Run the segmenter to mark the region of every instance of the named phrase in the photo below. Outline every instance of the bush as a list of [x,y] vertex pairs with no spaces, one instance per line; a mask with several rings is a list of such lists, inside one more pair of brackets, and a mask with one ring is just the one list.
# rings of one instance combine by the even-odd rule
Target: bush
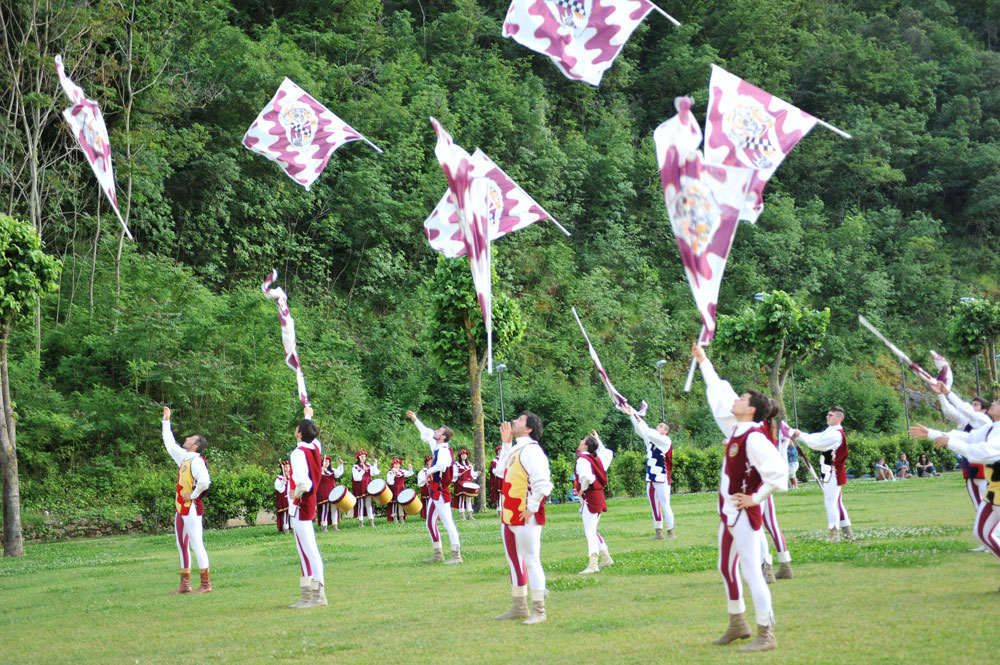
[[609,474],[609,496],[625,495],[633,497],[645,494],[645,454],[627,450],[614,455]]
[[550,460],[550,470],[553,489],[549,498],[555,502],[565,502],[573,487],[573,480],[575,473],[575,458],[570,458],[566,456],[558,456]]
[[273,502],[273,476],[259,466],[251,465],[236,471],[222,469],[212,474],[212,483],[204,502],[206,526],[218,528],[224,526],[228,519],[243,519],[252,524],[259,511]]
[[717,489],[719,484],[719,480],[721,452],[717,446],[712,446],[705,448],[692,447],[674,448],[673,452],[672,489],[677,491],[682,489],[693,492]]
[[901,398],[892,387],[882,384],[870,372],[842,365],[834,364],[825,372],[802,384],[800,391],[800,412],[803,431],[825,429],[825,415],[832,404],[841,405],[845,411],[844,425],[847,430],[869,434],[889,432],[898,428],[903,414]]

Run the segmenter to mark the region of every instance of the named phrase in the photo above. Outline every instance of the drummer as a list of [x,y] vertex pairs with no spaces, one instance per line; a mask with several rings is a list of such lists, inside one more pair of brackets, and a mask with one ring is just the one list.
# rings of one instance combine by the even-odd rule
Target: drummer
[[433,462],[433,455],[427,455],[424,459],[424,467],[417,473],[417,482],[422,503],[422,508],[420,513],[421,519],[426,519],[426,512],[430,497],[430,488],[428,483],[429,479],[429,470]]
[[381,474],[377,464],[377,460],[372,460],[368,464],[366,451],[360,449],[356,454],[356,462],[352,468],[352,492],[357,500],[354,510],[354,516],[358,518],[360,527],[364,526],[365,515],[367,514],[371,527],[375,527],[372,498],[367,492],[367,488],[373,477]]
[[[474,520],[473,499],[478,494],[479,488],[473,481],[478,478],[479,474],[473,467],[472,463],[469,459],[469,451],[463,448],[458,451],[458,459],[455,463],[455,471],[456,479],[453,485],[453,491],[457,498],[457,506],[462,520]],[[474,489],[468,486],[475,485]]]
[[386,506],[387,510],[387,521],[399,524],[405,521],[406,514],[400,505],[397,500],[399,494],[405,487],[405,478],[414,476],[412,465],[408,465],[408,469],[401,469],[401,458],[393,458],[391,462],[391,467],[387,472],[387,485],[392,493],[392,501]]
[[318,505],[317,520],[323,532],[328,532],[328,525],[332,525],[334,531],[339,530],[339,511],[329,500],[330,493],[337,484],[337,479],[341,478],[344,472],[344,461],[338,458],[338,467],[331,468],[332,460],[331,456],[324,456],[319,488],[317,499]]

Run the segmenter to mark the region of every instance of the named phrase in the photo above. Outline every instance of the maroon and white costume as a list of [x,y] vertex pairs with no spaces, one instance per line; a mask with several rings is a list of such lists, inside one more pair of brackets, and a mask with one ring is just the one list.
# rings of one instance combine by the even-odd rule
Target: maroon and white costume
[[842,487],[847,483],[846,466],[848,451],[846,435],[841,425],[831,425],[825,431],[814,433],[800,433],[798,439],[812,449],[821,452],[820,477],[829,530],[852,525],[842,499]]
[[324,564],[317,545],[313,521],[317,511],[317,493],[321,476],[321,443],[317,438],[310,442],[300,441],[289,457],[291,465],[291,477],[287,487],[289,503],[289,519],[295,538],[297,551],[299,555],[302,581],[310,580],[324,587]]
[[420,495],[422,506],[420,514],[421,518],[426,520],[428,507],[430,499],[429,472],[429,466],[433,461],[433,456],[429,455],[425,457],[425,466],[417,473],[417,483]]
[[[460,451],[459,460],[455,462],[453,493],[457,499],[457,507],[460,513],[462,519],[466,519],[466,513],[471,517],[474,510],[473,508],[474,496],[464,493],[463,483],[468,482],[472,482],[479,477],[479,473],[475,470],[471,461],[468,461],[468,451],[464,449]],[[462,452],[466,454],[466,461],[461,461]]]
[[402,508],[397,501],[398,494],[405,488],[405,478],[413,476],[414,472],[410,469],[402,469],[400,460],[397,458],[392,460],[392,464],[386,475],[386,483],[392,494],[392,500],[387,506],[387,521],[400,523],[405,521],[406,515]]
[[499,515],[501,510],[500,497],[502,486],[502,478],[496,474],[496,466],[499,460],[499,453],[502,446],[495,446],[495,456],[492,460],[490,465],[489,480],[489,499],[496,507]]
[[[760,422],[737,421],[732,412],[733,406],[739,397],[728,382],[718,376],[708,358],[699,363],[705,381],[708,404],[720,429],[729,439],[726,445],[721,474],[719,494],[719,511],[720,515],[718,568],[724,579],[730,615],[745,613],[742,585],[736,571],[737,564],[750,589],[758,626],[773,626],[775,622],[770,592],[762,572],[760,542],[763,519],[761,505],[774,491],[787,491],[787,463],[783,460]],[[737,493],[750,495],[753,506],[741,510],[733,504],[733,495]]]
[[367,492],[367,487],[374,477],[381,473],[376,463],[369,464],[367,459],[362,463],[359,458],[363,455],[367,458],[365,451],[359,451],[356,455],[357,462],[352,466],[352,493],[357,499],[354,509],[354,517],[358,518],[360,526],[363,526],[366,514],[372,527],[374,525],[374,513],[371,496]]
[[[950,390],[947,395],[938,394],[943,415],[957,424],[957,429],[967,432],[991,424],[991,420],[985,412],[975,410],[971,404],[964,401],[956,394],[954,390]],[[965,457],[960,457],[959,461],[966,484],[968,493],[977,515],[985,493],[987,484],[984,465],[969,462]]]
[[[761,504],[764,528],[761,532],[761,551],[763,560],[768,564],[773,565],[773,559],[767,539],[769,533],[778,553],[778,563],[789,563],[791,559],[783,533],[778,523],[774,505],[773,496],[768,496],[765,502]],[[791,442],[790,438],[779,432],[775,444],[782,459],[787,461],[787,449]],[[774,443],[773,433],[770,437]]]
[[[194,549],[199,569],[203,571],[209,569],[209,559],[203,543],[203,516],[204,510],[202,496],[209,487],[211,482],[206,462],[199,453],[186,450],[176,443],[169,420],[162,420],[162,436],[164,447],[179,467],[175,501],[176,514],[175,519],[175,534],[182,572],[191,568],[190,549]],[[185,500],[182,496],[183,492],[190,492],[190,498]]]
[[449,535],[450,547],[453,553],[460,550],[460,539],[452,514],[450,489],[454,468],[454,460],[452,452],[447,442],[440,443],[434,439],[434,430],[426,427],[418,417],[414,422],[423,441],[429,445],[433,460],[432,464],[426,471],[429,501],[426,512],[426,523],[435,553],[442,552],[442,544],[437,524],[440,519]]
[[283,533],[290,531],[290,527],[288,513],[289,504],[287,494],[287,486],[289,479],[283,472],[277,475],[274,483],[276,511],[276,522],[278,531]]
[[646,448],[646,470],[647,494],[652,512],[654,527],[660,539],[664,525],[669,532],[675,528],[674,516],[670,504],[672,461],[672,439],[667,435],[662,434],[654,428],[648,426],[640,416],[633,411],[630,417],[635,431],[644,441]]
[[995,532],[1000,519],[1000,423],[991,420],[990,424],[980,427],[969,432],[954,430],[946,433],[930,428],[928,435],[932,440],[944,435],[948,437],[948,448],[953,452],[968,459],[972,463],[983,464],[986,470],[987,486],[978,510],[974,527],[974,536],[1000,561],[1000,539]]
[[343,476],[344,472],[343,462],[335,468],[327,465],[332,465],[332,459],[324,456],[324,467],[321,471],[321,475],[317,497],[318,510],[317,515],[317,520],[321,528],[325,531],[328,525],[339,525],[339,511],[335,505],[329,501],[329,495],[337,485],[337,480]]
[[598,436],[598,448],[595,455],[588,452],[578,454],[576,459],[574,485],[578,489],[581,500],[581,513],[588,550],[588,555],[592,557],[608,550],[607,545],[598,531],[598,525],[602,513],[607,511],[605,488],[607,484],[607,473],[613,457],[613,451],[605,447]]

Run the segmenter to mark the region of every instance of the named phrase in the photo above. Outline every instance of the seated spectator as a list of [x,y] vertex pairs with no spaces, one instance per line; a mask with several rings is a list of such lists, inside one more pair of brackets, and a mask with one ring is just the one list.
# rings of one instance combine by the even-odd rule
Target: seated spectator
[[912,476],[905,452],[900,452],[895,468],[895,473],[897,478],[904,479],[911,478]]
[[799,461],[798,450],[794,444],[790,444],[787,449],[787,459],[789,470],[789,488],[793,489],[798,487],[797,475],[797,471],[799,467]]
[[926,454],[921,454],[915,466],[916,468],[918,477],[931,476],[937,476],[933,463],[931,462]]
[[876,481],[895,481],[896,479],[894,473],[887,465],[884,457],[880,457],[875,467],[875,477]]

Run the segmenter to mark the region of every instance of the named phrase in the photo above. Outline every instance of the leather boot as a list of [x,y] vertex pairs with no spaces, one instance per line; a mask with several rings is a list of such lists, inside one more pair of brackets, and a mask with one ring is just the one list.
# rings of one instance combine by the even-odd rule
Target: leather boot
[[589,557],[589,561],[587,567],[578,574],[583,575],[599,572],[598,561],[598,554],[590,554]]
[[663,529],[661,528],[655,528],[655,534],[653,538],[653,540],[663,540],[664,538]]
[[475,521],[474,512],[471,510],[469,510],[467,514],[468,516],[468,520],[473,521]]
[[200,569],[200,578],[201,582],[198,588],[194,589],[192,593],[199,594],[212,592],[212,587],[210,582],[209,569]]
[[668,540],[673,540],[677,537],[675,533],[674,529],[668,529],[666,536],[667,541]]
[[371,517],[370,520],[370,527],[373,528],[375,527],[375,522],[374,517]]
[[765,561],[762,564],[762,570],[765,580],[767,584],[774,584],[776,579],[773,569],[773,565]]
[[792,579],[793,577],[792,568],[791,570],[790,562],[779,562],[779,569],[775,576],[776,579]]
[[190,569],[182,569],[180,572],[180,586],[175,590],[170,592],[169,595],[192,593],[190,578]]
[[828,535],[828,542],[840,542],[840,534],[837,528],[838,527],[834,527],[829,530]]
[[307,608],[323,606],[327,606],[328,602],[325,593],[325,588],[323,584],[315,580],[311,580],[310,585],[310,601],[303,608]]
[[719,645],[726,645],[737,639],[743,639],[751,637],[751,629],[745,618],[745,613],[729,614],[730,621],[729,625],[725,633],[714,641],[713,639],[713,643]]
[[533,600],[531,604],[531,614],[529,618],[522,622],[525,625],[532,625],[544,622],[546,620],[545,605],[545,600]]
[[504,613],[495,617],[496,620],[527,618],[529,615],[526,596],[513,596],[511,609]]
[[422,561],[425,563],[444,562],[444,559],[442,549],[435,547],[433,556]]
[[310,577],[301,577],[300,580],[301,598],[295,603],[289,605],[290,608],[299,609],[304,608],[311,600],[311,581]]
[[855,542],[855,537],[853,533],[850,525],[841,527],[842,538],[850,542]]
[[755,652],[772,650],[776,649],[777,645],[775,634],[772,626],[758,625],[758,632],[756,637],[752,642],[737,649],[740,652]]
[[463,561],[460,550],[460,548],[451,548],[451,555],[449,559],[445,561],[445,565],[456,564],[462,563]]
[[599,564],[600,568],[611,566],[614,564],[614,561],[610,555],[609,550],[605,548],[600,551],[600,559]]

